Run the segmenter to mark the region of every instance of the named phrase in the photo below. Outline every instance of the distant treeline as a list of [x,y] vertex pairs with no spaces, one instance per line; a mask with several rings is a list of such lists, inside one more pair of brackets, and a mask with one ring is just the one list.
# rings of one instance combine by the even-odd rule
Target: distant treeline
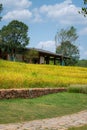
[[87,60],[83,59],[81,61],[80,59],[76,65],[77,66],[83,67],[87,67]]

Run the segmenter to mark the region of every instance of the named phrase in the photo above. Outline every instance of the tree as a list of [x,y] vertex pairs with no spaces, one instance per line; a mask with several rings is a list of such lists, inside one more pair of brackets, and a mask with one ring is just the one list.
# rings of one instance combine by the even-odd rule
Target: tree
[[80,59],[76,65],[82,67],[87,67],[87,60],[83,59],[81,61]]
[[78,37],[76,31],[76,29],[72,26],[71,25],[70,29],[61,29],[59,33],[58,31],[55,37],[55,42],[57,47],[59,43],[60,45],[62,42],[69,41],[72,43],[72,42],[76,41],[76,40]]
[[37,60],[35,60],[39,58],[39,54],[37,50],[33,48],[34,49],[32,49],[25,51],[24,57],[28,60],[26,61],[29,61],[30,63],[34,62],[37,63]]
[[[0,14],[1,14],[3,8],[1,3],[0,5]],[[1,36],[0,34],[0,46],[1,44],[1,40],[2,42]],[[0,15],[0,21],[1,21],[2,17]],[[1,54],[1,49],[0,51],[0,56]],[[0,31],[1,33],[1,29]]]
[[[79,13],[84,15],[86,18],[87,12],[87,7],[82,7],[81,11],[79,11]],[[87,0],[83,0],[85,6],[87,4]]]
[[[1,15],[2,8],[3,10],[2,4],[0,4],[0,13]],[[2,18],[0,15],[0,21],[1,21],[1,17]]]
[[0,32],[0,33],[2,40],[0,47],[3,52],[8,52],[6,53],[10,54],[12,60],[15,60],[15,56],[18,49],[26,48],[24,47],[29,44],[29,39],[27,35],[28,30],[28,26],[22,22],[16,20],[12,20],[14,21],[11,21],[8,25],[3,27]]
[[56,49],[56,53],[60,54],[64,56],[67,56],[71,58],[71,60],[66,60],[66,65],[74,65],[76,62],[78,58],[79,60],[79,52],[78,47],[74,45],[74,43],[78,37],[76,31],[76,30],[73,26],[71,27],[70,28],[65,30],[66,29],[61,29],[59,33],[58,31],[55,37]]
[[[84,14],[85,17],[87,14],[87,7],[82,7],[82,12],[81,10],[82,14]],[[84,0],[84,4],[86,5],[87,4],[87,0]]]
[[56,49],[56,53],[62,54],[64,56],[70,57],[70,59],[67,59],[63,62],[65,62],[65,65],[72,65],[76,64],[79,58],[79,52],[78,47],[72,44],[68,41],[64,41],[66,42],[62,42],[61,45],[59,45]]

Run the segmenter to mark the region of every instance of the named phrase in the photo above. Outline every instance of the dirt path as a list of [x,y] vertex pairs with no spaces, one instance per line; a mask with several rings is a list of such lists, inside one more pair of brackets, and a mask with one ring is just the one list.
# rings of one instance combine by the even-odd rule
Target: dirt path
[[26,122],[20,123],[10,124],[0,125],[0,130],[65,130],[70,127],[75,126],[75,127],[78,126],[82,125],[87,124],[87,111],[85,110],[86,111],[82,111],[71,115],[67,115],[65,116],[59,117],[48,119],[37,120]]

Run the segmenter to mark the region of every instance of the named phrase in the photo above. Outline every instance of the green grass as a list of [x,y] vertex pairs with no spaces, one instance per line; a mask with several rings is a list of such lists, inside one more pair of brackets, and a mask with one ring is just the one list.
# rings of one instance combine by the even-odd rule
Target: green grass
[[40,87],[38,88],[47,87],[64,87],[68,86],[72,84],[87,84],[87,68],[75,67],[71,67],[51,65],[42,65],[28,64],[16,62],[12,62],[8,61],[0,60],[0,89],[19,88],[35,88]]
[[87,85],[70,85],[68,88],[69,93],[70,92],[77,93],[82,93],[87,94]]
[[87,125],[82,126],[78,127],[69,128],[68,130],[87,130]]
[[52,94],[48,95],[34,99],[14,99],[4,100],[0,100],[0,124],[5,123],[20,122],[24,121],[28,121],[37,119],[50,118],[65,115],[74,113],[78,112],[82,110],[86,110],[87,108],[87,96],[86,94],[82,94],[72,93],[62,92],[64,93]]

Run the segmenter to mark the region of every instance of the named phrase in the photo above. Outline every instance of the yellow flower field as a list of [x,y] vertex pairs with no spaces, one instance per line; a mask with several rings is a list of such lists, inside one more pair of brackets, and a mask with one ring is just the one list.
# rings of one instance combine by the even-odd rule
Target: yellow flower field
[[62,66],[46,65],[28,64],[16,62],[12,62],[0,60],[0,89],[7,88],[26,88],[43,87],[65,87],[72,84],[87,84],[87,68],[75,67],[66,67]]

